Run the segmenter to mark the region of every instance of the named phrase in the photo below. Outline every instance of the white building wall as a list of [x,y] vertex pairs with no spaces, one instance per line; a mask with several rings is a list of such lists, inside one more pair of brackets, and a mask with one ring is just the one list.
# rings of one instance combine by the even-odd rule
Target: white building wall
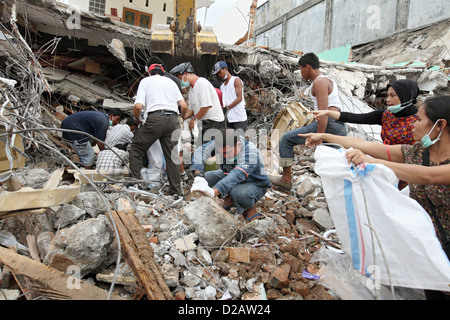
[[[105,14],[110,15],[111,13],[111,8],[117,8],[117,16],[122,19],[123,15],[123,7],[135,10],[152,14],[152,27],[156,24],[166,24],[169,17],[173,18],[174,14],[174,8],[173,6],[174,0],[132,0],[132,3],[128,0],[106,0],[105,7]],[[73,6],[83,11],[89,12],[89,0],[57,0],[62,3]],[[165,12],[164,9],[164,3],[165,5]]]
[[410,7],[408,24],[408,28],[412,29],[438,21],[450,18],[450,0],[429,0],[425,1],[421,0],[410,0]]
[[297,15],[291,19],[287,20],[286,27],[286,49],[291,50],[322,52],[324,48],[325,23],[318,23],[318,21],[325,21],[326,9],[325,2],[322,2],[308,10]]
[[[284,49],[294,50],[306,52],[313,51],[318,53],[327,50],[347,45],[353,46],[381,39],[402,31],[417,29],[438,22],[450,19],[450,0],[346,0],[268,0],[258,7],[255,20],[255,43],[267,45],[268,42]],[[281,45],[279,38],[281,34]]]

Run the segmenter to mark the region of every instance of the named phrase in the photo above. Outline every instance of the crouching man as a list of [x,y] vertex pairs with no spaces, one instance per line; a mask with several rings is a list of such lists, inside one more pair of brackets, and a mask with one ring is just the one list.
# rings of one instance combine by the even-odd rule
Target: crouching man
[[[232,129],[220,129],[215,139],[194,150],[193,160],[191,165],[191,169],[196,175],[190,192],[199,191],[213,198],[218,196],[223,198],[223,208],[227,210],[234,205],[238,214],[243,214],[247,221],[252,221],[260,215],[255,208],[255,204],[265,195],[267,188],[271,188],[271,183],[265,171],[260,153],[254,144],[248,141]],[[215,153],[216,160],[219,165],[218,170],[204,172],[204,162]]]

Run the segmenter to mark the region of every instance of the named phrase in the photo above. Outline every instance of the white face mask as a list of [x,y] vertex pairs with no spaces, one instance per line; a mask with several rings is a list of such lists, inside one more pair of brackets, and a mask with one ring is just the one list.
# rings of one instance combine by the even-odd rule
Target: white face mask
[[437,124],[441,119],[438,119],[432,128],[429,133],[424,135],[420,142],[424,146],[422,147],[428,148],[430,147],[438,141],[439,141],[441,135],[443,131],[440,132],[438,136],[435,140],[431,140],[430,135],[436,126]]
[[410,101],[396,105],[388,107],[387,110],[393,113],[397,113],[408,107],[412,105],[412,101],[414,100],[410,100]]

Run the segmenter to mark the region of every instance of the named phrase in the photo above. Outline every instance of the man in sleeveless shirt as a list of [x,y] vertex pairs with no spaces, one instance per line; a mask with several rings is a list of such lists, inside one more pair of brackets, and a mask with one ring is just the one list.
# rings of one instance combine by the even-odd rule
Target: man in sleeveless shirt
[[[286,132],[282,136],[279,143],[279,149],[280,157],[279,164],[283,169],[283,173],[281,177],[269,176],[270,179],[273,184],[289,191],[292,186],[292,167],[294,159],[294,145],[305,144],[305,138],[297,136],[298,134],[315,133],[329,133],[337,135],[346,135],[347,133],[344,123],[328,117],[324,117],[317,121],[314,121],[309,125]],[[317,55],[313,53],[306,53],[299,59],[299,66],[302,76],[305,81],[312,81],[311,92],[310,94],[316,110],[332,110],[339,111],[341,106],[337,84],[320,72],[320,64]]]
[[242,130],[241,134],[242,136],[247,129],[247,113],[246,113],[243,87],[243,83],[241,79],[235,76],[232,76],[229,71],[227,63],[223,61],[219,61],[214,65],[213,75],[217,75],[218,78],[224,81],[220,88],[222,92],[222,99],[226,114],[226,120],[227,128],[231,128],[235,130]]

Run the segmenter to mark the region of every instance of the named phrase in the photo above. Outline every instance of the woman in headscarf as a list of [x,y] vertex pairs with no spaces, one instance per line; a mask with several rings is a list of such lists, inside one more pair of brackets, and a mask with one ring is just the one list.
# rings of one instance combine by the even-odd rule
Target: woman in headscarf
[[419,88],[414,80],[403,79],[392,82],[387,86],[388,96],[386,102],[388,107],[384,110],[376,110],[372,112],[359,114],[355,113],[326,110],[316,111],[311,111],[317,120],[324,116],[328,116],[340,121],[351,123],[373,125],[382,125],[381,138],[384,143],[389,145],[402,144],[413,144],[414,140],[411,132],[413,125],[417,119],[417,113],[418,109],[416,105]]
[[[308,140],[304,144],[308,147],[313,147],[325,142],[338,144],[348,149],[346,154],[348,161],[357,165],[363,163],[376,163],[384,165],[392,170],[398,178],[408,182],[410,186],[410,197],[418,202],[428,213],[432,219],[437,235],[448,258],[450,259],[450,124],[450,96],[436,96],[425,101],[418,111],[418,120],[414,123],[412,133],[415,143],[389,146],[352,137],[345,137],[323,133],[301,135]],[[445,294],[435,291],[425,290],[427,299],[443,299],[450,300],[449,291]]]
[[[419,89],[415,81],[407,79],[402,79],[390,83],[387,87],[388,95],[386,101],[388,107],[384,110],[376,110],[368,113],[356,114],[358,113],[342,112],[329,110],[311,111],[317,120],[324,116],[328,116],[342,122],[372,125],[382,125],[381,136],[382,141],[387,145],[410,144],[414,144],[414,139],[412,135],[412,129],[417,119],[417,115],[418,107],[416,106]],[[399,189],[406,188],[407,182],[399,181]]]

